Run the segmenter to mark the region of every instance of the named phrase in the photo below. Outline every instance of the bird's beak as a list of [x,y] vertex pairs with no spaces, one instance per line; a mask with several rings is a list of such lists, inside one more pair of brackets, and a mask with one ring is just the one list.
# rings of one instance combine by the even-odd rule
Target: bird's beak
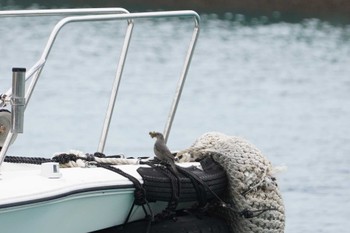
[[149,132],[149,134],[151,137],[151,138],[155,137],[155,132]]

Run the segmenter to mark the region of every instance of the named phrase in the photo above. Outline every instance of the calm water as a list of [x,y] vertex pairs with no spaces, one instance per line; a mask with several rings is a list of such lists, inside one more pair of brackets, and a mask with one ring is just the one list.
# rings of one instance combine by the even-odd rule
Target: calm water
[[[242,15],[226,21],[210,16],[203,16],[202,29],[197,48],[169,140],[169,147],[175,150],[186,148],[203,132],[218,131],[231,135],[239,135],[253,142],[276,165],[286,165],[289,169],[278,177],[285,201],[287,218],[286,233],[349,232],[350,200],[350,64],[350,25],[336,26],[314,19],[292,24],[283,22],[267,24],[257,21],[247,23]],[[73,149],[89,152],[96,151],[108,98],[115,72],[123,35],[125,31],[125,23],[118,22],[70,24],[61,32],[26,112],[25,121],[25,133],[18,137],[8,154],[50,157],[53,153]],[[165,20],[136,22],[133,38],[106,150],[107,154],[123,153],[130,156],[152,155],[153,142],[148,135],[149,130],[163,130],[191,32],[192,21],[171,19]],[[52,27],[57,18],[2,18],[0,22],[0,92],[5,92],[10,86],[11,66],[23,66],[30,68],[40,56]]]

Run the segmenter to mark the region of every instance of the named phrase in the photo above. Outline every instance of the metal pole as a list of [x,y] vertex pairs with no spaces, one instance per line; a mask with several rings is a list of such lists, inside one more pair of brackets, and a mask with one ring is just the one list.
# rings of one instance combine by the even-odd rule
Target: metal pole
[[196,25],[195,29],[194,29],[192,37],[188,51],[186,57],[182,73],[178,82],[178,84],[170,111],[168,117],[164,130],[164,134],[163,132],[165,142],[167,142],[170,132],[171,128],[175,115],[178,105],[182,92],[187,75],[191,61],[195,47],[197,39],[198,39],[199,31],[199,25]]
[[12,115],[12,126],[11,131],[14,133],[23,133],[24,116],[25,104],[25,77],[26,69],[24,68],[13,68],[12,70],[13,74],[12,81],[12,95],[11,99]]
[[24,115],[25,105],[25,76],[26,68],[13,68],[12,70],[13,74],[12,79],[12,95],[11,99],[12,111],[12,124],[11,129],[8,134],[2,148],[0,152],[0,168],[6,156],[7,151],[14,137],[19,133],[23,132]]
[[77,15],[98,14],[104,14],[125,13],[129,13],[129,11],[123,8],[78,8],[74,9],[48,9],[26,10],[16,10],[0,11],[0,17],[25,17],[46,16],[52,16],[59,15],[57,16]]
[[109,102],[104,122],[102,130],[98,147],[97,151],[102,153],[104,150],[109,129],[111,120],[113,113],[116,100],[120,84],[126,58],[131,38],[132,34],[133,27],[134,23],[129,23],[125,37],[123,46],[119,61],[115,78],[113,85]]

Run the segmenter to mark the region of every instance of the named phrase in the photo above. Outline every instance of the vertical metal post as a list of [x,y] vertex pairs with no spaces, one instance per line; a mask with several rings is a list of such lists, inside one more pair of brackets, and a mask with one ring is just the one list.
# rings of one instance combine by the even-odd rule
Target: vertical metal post
[[12,113],[12,125],[11,132],[14,133],[23,133],[24,118],[25,102],[25,77],[26,69],[24,68],[13,68],[12,70],[13,74],[12,79],[12,95],[11,99]]
[[12,108],[11,130],[9,131],[0,153],[0,168],[6,156],[7,151],[14,137],[19,133],[23,133],[24,114],[25,108],[25,78],[26,68],[13,68],[12,70],[13,74],[12,79],[12,96],[10,100]]
[[111,94],[103,126],[98,146],[97,151],[103,153],[105,146],[112,117],[117,95],[121,80],[124,67],[131,39],[133,29],[134,25],[133,20],[128,20],[128,24],[127,31],[125,36],[123,45],[119,61],[115,78],[112,88]]
[[175,116],[179,101],[181,97],[182,92],[187,75],[191,61],[199,34],[199,15],[198,18],[195,18],[196,22],[195,28],[194,28],[192,36],[190,43],[185,60],[184,67],[183,65],[183,70],[180,77],[173,101],[167,120],[163,133],[165,142],[167,143],[170,132],[173,121]]

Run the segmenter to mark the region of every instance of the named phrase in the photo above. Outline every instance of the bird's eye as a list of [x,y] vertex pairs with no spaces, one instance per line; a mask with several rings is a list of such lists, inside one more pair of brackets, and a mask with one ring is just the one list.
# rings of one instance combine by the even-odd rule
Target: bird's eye
[[184,158],[183,157],[183,155],[181,155],[177,158],[180,159]]

